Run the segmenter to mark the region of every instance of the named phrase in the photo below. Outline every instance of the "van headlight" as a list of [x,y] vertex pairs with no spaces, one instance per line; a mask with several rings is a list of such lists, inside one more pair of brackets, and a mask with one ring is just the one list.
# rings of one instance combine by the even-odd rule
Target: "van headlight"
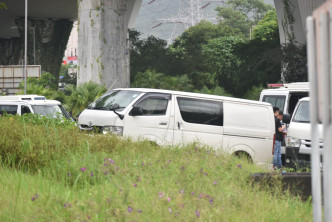
[[102,133],[105,134],[115,134],[121,136],[123,135],[123,127],[121,126],[105,126],[104,128],[103,126]]
[[289,147],[300,147],[301,143],[301,140],[297,138],[293,137],[287,137],[287,142],[286,146]]

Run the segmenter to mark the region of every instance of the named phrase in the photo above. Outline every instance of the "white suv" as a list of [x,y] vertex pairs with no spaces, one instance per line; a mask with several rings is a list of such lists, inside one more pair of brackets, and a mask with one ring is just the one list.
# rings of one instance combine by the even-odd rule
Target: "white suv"
[[59,101],[53,100],[46,100],[44,96],[30,95],[23,96],[0,96],[0,115],[3,115],[4,113],[16,115],[22,115],[26,113],[33,113],[45,116],[52,118],[57,118],[58,116],[63,117],[70,119],[71,117],[63,107]]

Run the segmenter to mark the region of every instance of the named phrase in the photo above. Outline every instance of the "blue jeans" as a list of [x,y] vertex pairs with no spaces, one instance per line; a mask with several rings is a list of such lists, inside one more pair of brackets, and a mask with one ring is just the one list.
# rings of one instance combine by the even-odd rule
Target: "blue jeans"
[[281,141],[276,140],[275,143],[274,155],[273,160],[273,165],[274,167],[281,168],[282,164],[281,157]]

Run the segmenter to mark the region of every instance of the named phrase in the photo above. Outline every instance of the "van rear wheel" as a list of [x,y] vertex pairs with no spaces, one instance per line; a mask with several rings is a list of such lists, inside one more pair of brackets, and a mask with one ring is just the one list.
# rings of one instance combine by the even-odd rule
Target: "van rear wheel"
[[251,157],[247,152],[243,151],[238,151],[233,154],[236,158],[237,157],[240,158],[245,159],[250,163],[254,162],[253,161]]

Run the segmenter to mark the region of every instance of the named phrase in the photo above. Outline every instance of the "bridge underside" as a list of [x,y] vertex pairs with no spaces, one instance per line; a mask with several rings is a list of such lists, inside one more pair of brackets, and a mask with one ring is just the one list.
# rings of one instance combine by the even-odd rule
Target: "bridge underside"
[[[47,71],[58,77],[60,67],[71,29],[73,21],[77,18],[77,4],[76,0],[30,0],[28,3],[28,47],[27,52],[28,56],[27,61],[27,65],[36,64],[41,65],[43,72]],[[10,0],[6,2],[7,10],[1,10],[0,15],[0,65],[13,65],[22,64],[24,56],[24,31],[25,1],[21,0]]]

